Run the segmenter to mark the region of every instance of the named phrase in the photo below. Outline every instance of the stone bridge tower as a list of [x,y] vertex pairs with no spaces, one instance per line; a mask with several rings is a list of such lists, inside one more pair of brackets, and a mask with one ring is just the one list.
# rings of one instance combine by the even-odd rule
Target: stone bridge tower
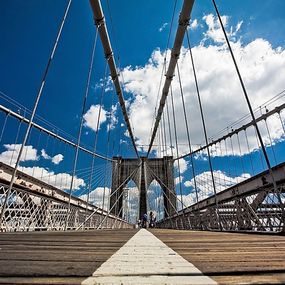
[[111,213],[122,217],[122,211],[120,211],[123,205],[123,195],[122,193],[124,188],[130,180],[134,181],[139,190],[139,218],[141,218],[143,214],[147,212],[147,190],[154,179],[159,183],[163,193],[164,211],[165,217],[175,214],[176,210],[176,196],[173,169],[173,160],[171,156],[166,156],[162,158],[153,158],[149,159],[145,157],[140,157],[140,159],[124,159],[121,157],[114,157],[112,167],[112,182],[110,204]]

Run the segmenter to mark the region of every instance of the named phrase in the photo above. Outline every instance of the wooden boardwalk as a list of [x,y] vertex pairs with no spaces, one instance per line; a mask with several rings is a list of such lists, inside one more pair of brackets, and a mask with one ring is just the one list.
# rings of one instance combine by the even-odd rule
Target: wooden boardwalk
[[[52,232],[6,233],[0,234],[0,284],[79,284],[90,275],[104,262],[133,236],[138,230],[100,230],[102,231],[70,232]],[[264,284],[285,284],[285,236],[207,232],[153,229],[152,233],[167,245],[187,260],[193,264],[205,274],[221,284],[249,284],[253,283]]]
[[195,231],[163,230],[156,229],[152,231],[158,238],[187,260],[192,263],[204,273],[219,283],[224,284],[250,284],[254,283],[263,284],[285,284],[285,236],[236,233],[207,232]]
[[14,283],[23,284],[79,284],[90,275],[104,262],[133,236],[137,232],[134,230],[99,230],[101,231],[44,232],[4,233],[0,234],[0,284]]

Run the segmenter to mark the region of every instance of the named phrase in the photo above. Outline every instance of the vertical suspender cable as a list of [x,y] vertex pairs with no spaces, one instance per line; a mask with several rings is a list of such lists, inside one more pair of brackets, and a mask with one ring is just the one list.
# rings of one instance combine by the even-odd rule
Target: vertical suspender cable
[[[104,177],[104,181],[103,183],[104,187],[103,194],[102,205],[102,209],[104,209],[105,200],[106,188],[107,169],[107,165],[108,161],[105,161],[105,166]],[[106,155],[108,156],[109,152],[110,142],[110,137],[111,125],[107,125],[108,130],[107,139],[107,151]],[[113,92],[111,103],[112,102],[111,104],[113,104],[114,94]],[[105,210],[108,211],[108,208]],[[108,202],[107,205],[108,207]],[[111,107],[112,109],[112,106]]]
[[262,150],[268,169],[273,182],[274,187],[275,191],[277,190],[277,186],[274,178],[270,162],[260,131],[258,126],[256,120],[247,92],[236,61],[232,48],[227,35],[217,6],[215,0],[212,0],[213,4],[219,20],[225,39],[229,50],[236,70],[246,101],[252,118],[253,124],[255,127],[260,145],[261,145]]
[[[97,149],[98,135],[99,128],[100,124],[100,120],[103,102],[103,97],[104,97],[106,80],[107,72],[107,62],[105,63],[104,76],[104,80],[103,85],[101,90],[100,99],[100,103],[97,120],[96,125],[95,136],[93,148],[93,152],[95,153]],[[88,199],[87,204],[88,204],[90,196],[92,185],[94,168],[95,166],[95,158],[96,157],[92,156],[91,169],[88,186]],[[97,31],[96,33],[96,41],[97,39]],[[98,29],[97,30],[98,32]]]
[[[177,131],[176,122],[175,109],[174,105],[173,94],[172,85],[170,85],[170,93],[171,97],[172,111],[173,118],[174,130],[175,141],[176,147],[176,153],[177,157],[179,156],[178,143]],[[181,181],[180,163],[178,158],[177,162],[178,166],[179,182],[179,186],[181,201],[181,209],[183,209],[183,199],[182,194]]]
[[0,137],[0,144],[2,141],[3,136],[6,126],[7,120],[10,114],[8,113],[6,113],[5,119],[3,125]]
[[192,65],[193,72],[195,83],[196,89],[199,105],[200,112],[202,121],[204,136],[206,144],[206,148],[207,152],[209,165],[211,174],[211,176],[213,187],[215,197],[215,201],[217,217],[220,230],[222,230],[222,228],[218,211],[218,206],[217,195],[214,177],[213,173],[213,169],[211,157],[209,148],[209,144],[208,139],[206,127],[203,110],[200,94],[200,93],[196,71],[194,60],[191,47],[189,33],[187,29],[186,33],[188,46]]
[[254,174],[254,170],[252,156],[252,152],[251,154],[249,143],[247,134],[247,130],[245,129],[244,129],[246,141],[247,147],[249,154],[251,166],[252,172],[252,177]]
[[88,73],[86,85],[85,92],[82,105],[81,117],[80,118],[80,123],[78,131],[77,144],[76,143],[75,155],[73,164],[73,168],[69,192],[68,208],[66,218],[65,230],[67,229],[68,221],[70,213],[70,205],[73,186],[76,173],[77,164],[79,152],[79,147],[81,140],[81,136],[84,120],[84,115],[86,107],[87,98],[89,93],[89,89],[91,77],[95,50],[96,49],[97,35],[97,31],[96,33],[92,50],[90,63]]
[[269,129],[267,121],[267,118],[264,119],[264,120],[266,128],[270,142],[271,149],[273,154],[275,165],[277,165],[277,160],[274,148],[273,142]]
[[[188,120],[186,112],[185,102],[181,79],[180,70],[178,62],[177,63],[177,67],[179,82],[180,89],[181,95],[182,104],[183,108],[184,119],[186,128],[187,138],[188,142],[189,152],[192,153],[191,138],[190,137],[190,132],[188,124]],[[198,205],[199,219],[200,225],[202,228],[200,213],[200,207],[198,201],[198,193],[196,179],[194,162],[193,157],[193,156],[191,153],[190,158],[190,160],[192,168],[192,173],[194,184],[195,191],[197,204]]]
[[281,111],[279,111],[278,114],[279,119],[284,133],[285,135],[285,129],[283,121],[281,115]]
[[252,118],[253,124],[255,127],[256,131],[262,150],[266,163],[269,173],[271,177],[274,189],[278,197],[281,207],[283,220],[285,217],[284,204],[282,200],[280,195],[280,191],[278,191],[277,185],[274,177],[271,165],[261,134],[258,126],[256,120],[247,92],[236,61],[235,57],[233,52],[227,35],[217,6],[215,0],[212,0],[213,4],[219,20],[224,36],[234,64],[240,83],[250,112]]
[[[92,51],[90,63],[88,74],[87,82],[86,87],[86,93],[88,94],[90,86],[91,78],[92,74],[92,70],[94,62],[95,53],[97,44],[98,32],[98,28],[96,28],[95,38],[94,39]],[[90,197],[91,187],[92,174],[94,169],[94,166],[95,156],[92,156],[92,160],[90,176],[91,177],[89,183],[88,191],[87,196],[87,200],[85,212],[85,218],[86,220],[87,211]],[[94,154],[96,151],[96,146],[92,149],[94,149]]]
[[30,131],[35,114],[45,85],[50,66],[54,57],[60,37],[70,8],[72,0],[69,0],[65,10],[65,12],[62,20],[60,26],[51,54],[46,67],[44,73],[39,91],[38,92],[34,105],[31,116],[29,120],[28,126],[20,149],[18,155],[9,186],[2,208],[2,210],[0,218],[0,228],[2,225],[2,223],[7,202],[13,186],[16,176],[20,161],[21,161],[23,151],[27,141]]
[[170,140],[171,155],[173,158],[174,153],[173,155],[173,146],[172,137],[171,128],[170,121],[169,112],[168,103],[168,99],[165,100],[167,100],[166,104],[167,112],[167,117],[168,125]]

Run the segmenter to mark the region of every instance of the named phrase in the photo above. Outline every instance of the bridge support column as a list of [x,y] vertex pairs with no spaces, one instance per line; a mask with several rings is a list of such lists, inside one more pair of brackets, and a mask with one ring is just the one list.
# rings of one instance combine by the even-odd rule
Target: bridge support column
[[[113,160],[114,160],[112,164],[112,183],[110,197],[110,212],[115,215],[119,215],[122,204],[123,195],[121,195],[124,188],[119,186],[122,184],[121,180],[122,162],[122,158],[120,157],[114,157]],[[121,210],[121,215],[119,216],[122,216],[122,212]]]
[[[113,157],[112,174],[112,182],[110,202],[110,210],[112,214],[123,217],[123,190],[130,180],[133,180],[139,190],[138,219],[141,219],[144,213],[147,213],[147,190],[154,179],[157,180],[161,187],[164,202],[165,217],[171,216],[176,213],[176,207],[177,199],[175,189],[173,167],[173,158],[169,156],[161,158],[150,158],[142,157],[139,159],[123,159],[120,157]],[[156,209],[148,209],[152,211]]]
[[145,166],[146,158],[144,157],[141,158],[140,177],[140,187],[139,212],[139,219],[141,219],[146,212],[147,214],[147,191],[145,175]]

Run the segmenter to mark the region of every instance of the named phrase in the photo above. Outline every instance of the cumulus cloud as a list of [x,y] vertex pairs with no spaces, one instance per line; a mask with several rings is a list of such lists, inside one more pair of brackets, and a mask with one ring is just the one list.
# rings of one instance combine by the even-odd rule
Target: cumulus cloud
[[179,162],[180,173],[184,173],[187,169],[187,162],[186,160],[182,158],[183,159],[176,160],[174,164],[175,169],[179,170],[178,169],[178,160]]
[[109,127],[110,129],[114,129],[116,125],[118,122],[117,114],[118,108],[118,104],[116,104],[111,106],[111,111],[109,113]]
[[[208,14],[203,17],[203,19],[205,22],[208,28],[208,29],[204,34],[204,40],[208,38],[213,40],[214,42],[219,43],[223,43],[225,40],[222,29],[220,26],[218,19],[212,14]],[[225,16],[221,16],[222,21],[224,26],[227,27],[228,25],[228,23],[229,17],[224,15]]]
[[[192,48],[197,74],[208,133],[210,137],[214,135],[234,121],[248,113],[248,109],[228,50],[224,42],[222,33],[217,18],[210,14],[203,17],[207,29],[200,43]],[[242,29],[242,20],[230,27],[230,20],[229,16],[222,16],[223,20],[228,32],[233,50],[254,109],[258,107],[284,89],[285,65],[285,52],[283,48],[279,47],[274,48],[267,40],[260,38],[255,39],[244,45],[238,35]],[[155,50],[148,61],[144,66],[128,66],[123,70],[125,82],[124,88],[126,92],[133,94],[134,98],[130,103],[129,112],[135,131],[135,135],[138,139],[138,145],[148,145],[150,136],[150,128],[157,100],[160,77],[164,64],[165,53],[159,50]],[[183,47],[179,60],[179,65],[191,137],[193,145],[204,145],[204,135],[202,129],[201,119],[188,49]],[[177,124],[177,136],[180,144],[179,149],[180,154],[188,152],[186,131],[183,114],[178,78],[177,73],[173,80],[172,87],[175,100],[174,104]],[[283,133],[280,121],[277,117],[272,117],[268,122],[273,140],[277,141],[281,138]],[[248,138],[251,152],[258,147],[254,131],[248,131]],[[265,142],[270,143],[264,124],[260,122],[260,126]],[[241,154],[248,153],[245,138],[241,142]],[[239,155],[238,143],[235,143],[234,154]],[[171,130],[174,135],[173,123],[171,119]],[[169,147],[166,154],[171,155]],[[217,150],[212,149],[214,153],[218,154]]]
[[168,25],[168,23],[163,23],[159,29],[157,30],[160,32],[162,32]]
[[54,157],[49,156],[43,148],[41,151],[41,155],[44,159],[49,160],[53,161],[51,162],[57,165],[58,164],[62,161],[63,161],[64,157],[62,154],[58,154],[53,156]]
[[194,30],[198,28],[199,24],[198,25],[198,20],[196,19],[192,20],[191,20],[189,28],[191,29],[189,30]]
[[[55,173],[54,171],[41,167],[36,166],[34,167],[20,167],[20,170],[25,173],[43,181],[50,185],[51,185],[62,190],[70,189],[72,175],[68,173]],[[73,185],[73,190],[77,190],[86,185],[83,179],[79,178],[75,175]]]
[[[97,188],[91,191],[89,195],[89,203],[90,203],[106,210],[108,210],[110,188],[106,187],[97,187]],[[79,197],[79,198],[85,201],[87,201],[88,197],[88,194],[84,194]],[[102,207],[103,205],[103,197],[105,197],[104,200],[104,207]]]
[[46,152],[43,148],[41,151],[41,156],[45,159],[51,159],[51,158]]
[[183,180],[183,176],[180,175],[180,178],[179,176],[174,178],[174,183],[175,185],[179,185],[181,181],[181,184]]
[[62,161],[63,161],[64,156],[62,154],[58,154],[52,157],[52,161],[54,164],[58,164]]
[[[99,114],[100,109],[100,105],[91,105],[88,111],[84,114],[83,119],[84,117],[84,126],[90,128],[94,131],[96,131]],[[107,118],[107,112],[102,106],[99,121],[99,130],[101,126],[101,125],[106,122]]]
[[[229,176],[225,173],[219,170],[213,172],[215,183],[216,192],[218,193],[228,188],[249,178],[250,178],[250,174],[244,172],[242,175],[234,177]],[[199,201],[207,198],[213,195],[214,193],[212,180],[210,171],[207,171],[200,174],[195,177],[196,181],[198,196]],[[196,197],[196,192],[194,188],[195,184],[194,185],[194,180],[193,178],[184,182],[185,187],[191,187],[191,192],[187,195],[182,196],[183,203],[185,206],[189,206],[197,202]],[[181,210],[181,204],[179,201],[178,206]]]
[[[36,166],[32,167],[24,167],[20,165],[19,169],[23,172],[34,177],[39,179],[62,190],[70,188],[70,185],[72,176],[67,173],[55,173],[54,171],[41,167]],[[11,166],[15,166],[16,161],[21,145],[19,144],[4,144],[5,149],[0,155],[0,161]],[[37,150],[31,145],[29,145],[24,147],[23,153],[22,157],[21,162],[36,161],[40,160],[37,154]],[[63,159],[63,155],[59,154],[52,157],[49,156],[43,148],[41,151],[41,156],[45,159],[49,159],[55,164],[60,163]],[[75,176],[73,189],[77,190],[81,187],[85,186],[84,180]]]
[[[15,164],[20,151],[21,145],[22,144],[4,144],[5,151],[3,151],[0,155],[0,161],[9,165],[14,166]],[[39,158],[37,154],[37,150],[36,150],[32,145],[24,146],[24,147],[22,155],[21,162],[28,161],[35,161],[39,159]]]
[[[127,191],[125,196],[123,198],[123,204],[122,215],[125,219],[129,218],[129,222],[130,221],[135,223],[138,218],[139,192],[137,187],[126,187]],[[105,195],[104,202],[104,208],[105,210],[109,210],[109,197],[111,190],[110,188],[106,187],[97,187],[97,188],[90,192],[89,199],[89,203],[90,203],[99,207],[102,208],[103,202],[103,198]],[[81,199],[87,202],[88,196],[89,195],[85,194],[78,197]]]

